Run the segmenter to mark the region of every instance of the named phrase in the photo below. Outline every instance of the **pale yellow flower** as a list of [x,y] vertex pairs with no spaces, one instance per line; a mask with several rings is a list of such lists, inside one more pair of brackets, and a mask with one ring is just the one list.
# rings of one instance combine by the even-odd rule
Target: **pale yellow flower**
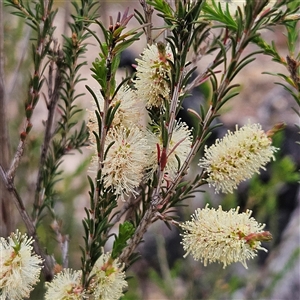
[[37,255],[33,253],[33,246],[32,248],[33,239],[28,237],[26,234],[22,235],[18,230],[16,233],[12,233],[11,236],[6,239],[2,237],[0,239],[0,299],[3,300],[9,299],[20,300],[30,296],[30,292],[38,281],[42,266],[42,259]]
[[[136,92],[129,87],[123,85],[119,90],[114,98],[110,104],[110,107],[114,107],[118,104],[120,104],[115,114],[112,122],[112,126],[121,126],[129,128],[134,125],[141,127],[145,121],[146,115],[147,117],[147,112],[144,103],[137,98]],[[104,99],[100,91],[98,89],[95,93],[101,110],[103,110],[104,106]],[[94,123],[97,123],[96,117],[94,113],[95,112],[91,112],[89,116],[91,121]]]
[[128,285],[126,279],[125,281],[126,276],[122,266],[118,259],[113,260],[110,253],[101,254],[100,258],[96,262],[90,274],[91,279],[91,283],[89,287],[89,292],[93,295],[95,300],[117,300],[123,295],[123,291]]
[[238,184],[243,181],[250,178],[261,169],[265,169],[264,167],[271,159],[275,159],[274,152],[278,149],[271,145],[272,141],[262,129],[260,124],[248,124],[239,129],[236,125],[236,131],[233,133],[229,131],[222,140],[217,139],[214,145],[210,146],[209,149],[206,145],[204,152],[204,157],[199,162],[199,166],[205,169],[207,174],[207,181],[209,185],[215,187],[216,192],[232,193],[233,189],[237,188]]
[[[105,162],[105,167],[104,174],[107,175],[111,171],[114,175],[105,177],[106,187],[111,185],[116,189],[118,194],[123,190],[126,194],[137,186],[136,181],[140,180],[142,176],[142,170],[145,164],[141,164],[141,160],[145,155],[145,149],[148,149],[143,129],[147,113],[145,106],[141,101],[137,101],[136,93],[127,86],[121,88],[116,95],[110,105],[110,107],[114,107],[119,104],[118,108],[115,114],[106,139],[106,146],[115,141],[115,145],[111,148],[116,150],[116,146],[120,150],[118,154],[110,152],[109,153]],[[89,111],[89,119],[88,126],[90,134],[89,139],[91,143],[91,147],[94,151],[94,154],[92,158],[92,170],[99,168],[98,167],[98,154],[96,142],[96,138],[93,132],[99,133],[99,126],[95,111],[97,106],[93,103],[94,110]],[[135,180],[133,185],[129,183],[134,178],[120,166],[127,163],[124,160],[126,155],[130,153],[136,157],[133,161],[131,160],[132,156],[127,156],[130,167],[134,167],[130,163],[140,163],[140,167],[136,165],[135,171],[139,169],[135,176]],[[95,91],[100,109],[102,110],[104,106],[104,100],[100,91]],[[131,148],[126,146],[122,148],[118,142],[125,143],[127,139],[132,144],[134,135],[136,137]],[[110,159],[115,155],[120,155],[113,160],[113,163]],[[123,175],[120,174],[121,170],[125,171]],[[116,169],[112,171],[111,167],[116,167]],[[118,133],[120,133],[120,137],[117,138]],[[127,180],[124,179],[127,175]],[[123,154],[120,153],[124,150]]]
[[107,188],[112,187],[117,195],[128,195],[129,193],[136,194],[136,189],[142,181],[145,175],[145,171],[149,164],[149,158],[150,148],[147,137],[148,133],[137,127],[126,128],[121,126],[109,130],[106,140],[106,147],[109,147],[107,154],[105,158],[102,172],[105,186]]
[[258,250],[262,250],[267,252],[267,250],[261,246],[261,241],[267,241],[272,238],[270,233],[262,230],[266,226],[258,223],[251,215],[253,213],[249,210],[239,214],[239,206],[236,210],[232,209],[227,212],[222,210],[221,206],[216,210],[207,206],[203,209],[197,209],[192,217],[192,220],[181,224],[181,228],[184,230],[182,243],[183,247],[186,252],[185,256],[191,254],[195,260],[200,260],[206,267],[207,263],[218,262],[223,263],[224,268],[228,265],[235,262],[241,262],[247,269],[247,260],[254,258],[257,254]]
[[173,60],[173,56],[170,47],[167,45],[165,46],[161,44],[154,44],[147,47],[142,54],[141,59],[135,59],[138,63],[136,70],[136,80],[134,81],[137,95],[139,99],[145,101],[147,108],[156,107],[162,107],[162,97],[168,101],[170,97],[170,89],[168,81],[170,77],[171,67],[167,60]]
[[81,282],[81,271],[75,271],[71,269],[66,269],[55,275],[52,281],[45,284],[46,288],[45,300],[80,300],[84,299],[85,294]]

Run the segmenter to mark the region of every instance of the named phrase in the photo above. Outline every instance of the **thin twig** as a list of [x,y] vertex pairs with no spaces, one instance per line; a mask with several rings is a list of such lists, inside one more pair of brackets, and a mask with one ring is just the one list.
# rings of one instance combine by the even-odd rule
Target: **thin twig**
[[126,199],[126,202],[124,202],[120,210],[115,214],[113,220],[112,218],[111,224],[114,225],[121,221],[122,218],[126,213],[125,220],[132,220],[134,215],[135,215],[136,211],[140,209],[140,204],[141,206],[142,201],[144,201],[143,196],[142,198],[141,190],[138,190],[139,194],[136,198],[134,194],[130,196],[129,199]]
[[[184,88],[184,92],[186,92],[186,93],[190,91],[196,87],[198,87],[198,86],[209,78],[210,74],[209,70],[211,70],[215,68],[220,62],[220,59],[215,59],[208,65],[204,71],[200,74],[191,82]],[[232,45],[231,40],[228,40],[225,46],[225,52],[227,53],[231,46]],[[216,57],[220,57],[222,50],[220,50],[216,56]]]
[[[8,134],[7,121],[6,99],[4,68],[4,46],[3,7],[2,1],[0,4],[0,150],[0,163],[6,170],[9,166],[9,154],[10,150]],[[13,229],[14,222],[14,218],[12,218],[12,202],[7,201],[8,197],[8,193],[2,182],[0,182],[0,205],[1,209],[0,220],[0,236],[7,236]]]
[[17,149],[10,167],[7,173],[9,179],[13,180],[17,169],[24,152],[26,138],[32,127],[31,118],[32,114],[40,96],[39,92],[40,88],[36,81],[40,81],[42,64],[45,47],[46,40],[43,31],[44,26],[47,19],[51,10],[49,6],[48,0],[44,4],[46,5],[44,10],[44,14],[43,18],[39,22],[29,14],[29,13],[18,1],[15,5],[26,17],[30,19],[32,23],[36,25],[37,28],[39,28],[39,32],[42,32],[43,34],[39,35],[36,45],[34,47],[36,56],[39,56],[39,60],[34,61],[34,69],[32,77],[28,90],[28,97],[25,103],[26,117],[25,121],[24,128],[20,135],[20,140]]
[[33,237],[34,242],[33,246],[36,253],[41,256],[44,261],[44,266],[43,271],[46,281],[51,281],[53,277],[53,273],[51,264],[51,260],[49,258],[44,252],[41,247],[36,231],[36,229],[26,210],[22,199],[18,193],[14,185],[12,180],[5,171],[0,164],[0,177],[1,177],[17,208],[19,212],[26,227],[29,236]]
[[137,227],[133,236],[128,242],[128,246],[124,249],[119,258],[122,263],[125,263],[125,265],[128,265],[128,260],[131,255],[139,244],[142,239],[144,234],[147,230],[149,226],[149,225],[153,223],[153,216],[155,215],[156,207],[152,205],[150,205],[148,210],[147,210],[140,223],[138,227]]
[[154,10],[153,9],[150,5],[147,4],[145,0],[140,0],[140,3],[143,8],[145,16],[145,19],[147,26],[145,26],[145,29],[144,29],[148,45],[152,45],[153,41],[152,34],[152,15]]
[[12,179],[13,180],[17,169],[19,165],[21,158],[23,155],[24,150],[25,146],[25,139],[24,141],[21,137],[16,151],[12,162],[10,167],[7,173],[8,178]]
[[[61,70],[59,66],[62,59],[61,51],[57,47],[57,41],[54,41],[54,53],[58,55],[56,63],[57,68],[55,78],[54,86],[52,86],[53,71],[56,61],[52,60],[49,66],[49,77],[48,94],[49,98],[48,107],[48,117],[46,123],[44,138],[41,153],[37,182],[35,195],[34,208],[35,211],[38,210],[41,204],[40,194],[43,177],[43,171],[49,147],[51,141],[52,131],[52,127],[54,119],[55,111],[60,95],[60,89],[63,81],[63,77],[61,73]],[[37,220],[37,214],[34,221],[35,223]]]

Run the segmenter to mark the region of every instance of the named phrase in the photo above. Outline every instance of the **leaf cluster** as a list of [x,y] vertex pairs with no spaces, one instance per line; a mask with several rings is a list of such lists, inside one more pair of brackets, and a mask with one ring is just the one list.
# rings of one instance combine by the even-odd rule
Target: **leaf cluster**
[[[80,247],[82,254],[82,259],[81,257],[83,276],[82,281],[85,287],[89,285],[89,274],[91,271],[94,264],[103,252],[103,248],[111,235],[109,232],[112,226],[112,211],[117,207],[116,196],[109,190],[103,190],[103,184],[98,183],[96,188],[92,180],[89,176],[90,190],[89,194],[90,196],[90,209],[85,208],[86,213],[86,217],[82,220],[85,235],[84,236],[84,247]],[[97,198],[97,202],[95,202],[95,198]]]
[[[40,166],[38,187],[37,188],[33,216],[38,222],[44,208],[47,207],[54,218],[56,214],[54,208],[56,197],[55,185],[61,178],[62,170],[59,168],[63,161],[64,156],[70,154],[72,150],[77,150],[81,152],[81,148],[87,145],[88,134],[85,122],[78,123],[77,116],[82,116],[82,109],[77,107],[75,101],[85,94],[76,94],[76,85],[82,80],[79,73],[81,68],[87,63],[80,61],[87,49],[86,39],[91,35],[85,29],[85,25],[91,25],[87,20],[91,20],[96,17],[94,1],[82,1],[82,8],[76,2],[72,3],[75,8],[75,14],[72,15],[73,23],[69,23],[72,32],[71,37],[64,36],[64,43],[62,49],[53,47],[48,53],[49,61],[49,67],[48,92],[49,96],[48,109],[48,116]],[[52,125],[54,112],[58,106],[60,110],[60,115],[57,123]],[[42,189],[44,191],[42,200],[40,192]],[[52,71],[56,65],[56,74]],[[86,15],[81,14],[86,13]]]
[[27,120],[25,129],[20,136],[21,140],[25,140],[32,127],[31,121],[30,121],[35,107],[39,100],[40,96],[40,92],[44,82],[43,75],[45,68],[43,65],[44,60],[49,51],[52,38],[55,28],[53,25],[53,21],[57,11],[53,10],[52,9],[53,0],[49,1],[46,7],[44,1],[28,1],[24,2],[24,1],[5,0],[5,5],[13,8],[12,14],[25,19],[27,25],[32,28],[35,35],[32,38],[34,42],[32,44],[32,49],[33,71],[29,81],[27,97],[24,104],[25,108],[25,115]]
[[101,51],[98,58],[93,62],[93,68],[91,69],[93,76],[99,84],[104,98],[114,95],[119,88],[118,86],[116,89],[115,75],[119,65],[121,52],[130,46],[134,42],[138,40],[142,33],[138,29],[134,29],[124,32],[127,24],[134,15],[128,15],[128,8],[121,17],[120,12],[114,25],[111,17],[110,24],[107,30],[100,21],[96,20],[95,22],[99,27],[103,33],[104,41],[101,41],[97,35],[92,33],[99,45]]

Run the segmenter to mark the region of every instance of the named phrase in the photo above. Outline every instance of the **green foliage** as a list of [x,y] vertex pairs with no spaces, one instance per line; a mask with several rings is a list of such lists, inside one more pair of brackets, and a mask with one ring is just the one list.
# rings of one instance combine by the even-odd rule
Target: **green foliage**
[[[299,29],[298,25],[299,17],[299,7],[295,1],[283,1],[281,5],[287,4],[287,7],[280,17],[281,23],[285,28],[286,32],[286,41],[289,52],[285,59],[276,47],[274,41],[269,44],[260,37],[257,37],[254,41],[263,51],[264,54],[272,57],[272,60],[284,66],[288,70],[289,75],[278,73],[264,72],[267,74],[273,75],[283,79],[285,83],[277,82],[276,83],[283,86],[292,96],[295,100],[298,106],[300,107],[300,66]],[[276,20],[279,17],[278,14],[273,14],[274,24]],[[295,111],[299,116],[299,113],[296,109]]]
[[[98,0],[72,1],[73,13],[69,23],[70,35],[64,35],[61,47],[54,36],[56,32],[53,26],[57,10],[53,8],[53,1],[42,1],[5,0],[5,4],[32,29],[30,75],[24,99],[22,115],[24,126],[20,134],[18,147],[11,168],[3,173],[8,182],[8,189],[18,196],[18,191],[25,191],[18,179],[14,185],[15,174],[20,177],[25,166],[35,169],[37,179],[30,191],[30,198],[35,198],[32,204],[32,217],[21,215],[29,231],[34,237],[38,233],[50,254],[54,253],[55,258],[45,262],[46,278],[53,278],[53,262],[57,262],[64,267],[68,266],[68,254],[62,241],[69,240],[65,230],[74,235],[77,228],[73,201],[76,196],[85,192],[87,182],[81,178],[90,163],[90,157],[84,160],[71,175],[64,172],[64,161],[68,155],[80,152],[89,144],[89,135],[94,138],[97,153],[95,174],[87,179],[89,186],[89,206],[85,208],[85,216],[82,220],[83,230],[83,244],[81,250],[82,287],[87,290],[93,280],[90,276],[93,267],[108,245],[109,239],[114,238],[111,254],[111,261],[118,260],[126,269],[138,259],[137,247],[143,239],[144,234],[154,222],[161,220],[170,228],[178,224],[177,208],[187,206],[191,198],[203,192],[203,185],[207,184],[207,174],[204,169],[196,174],[187,174],[196,156],[202,153],[214,129],[223,125],[217,121],[224,105],[240,94],[239,84],[235,81],[241,72],[262,53],[286,68],[287,73],[266,72],[284,81],[277,83],[290,93],[300,108],[300,88],[299,7],[291,0],[278,1],[272,8],[266,8],[268,0],[256,1],[248,0],[233,13],[228,3],[225,8],[217,1],[167,1],[159,0],[141,1],[144,11],[135,10],[135,16],[140,24],[140,28],[128,29],[128,24],[133,17],[128,9],[118,14],[115,22],[110,17],[110,24],[106,27],[98,18]],[[115,101],[119,90],[123,85],[128,84],[135,89],[133,77],[117,82],[117,73],[122,52],[140,39],[144,32],[149,43],[155,41],[160,60],[171,70],[163,81],[168,86],[170,93],[166,96],[161,96],[162,106],[148,108],[149,118],[146,132],[158,135],[162,143],[156,147],[157,163],[154,170],[144,170],[144,178],[136,187],[136,194],[125,194],[126,202],[118,203],[120,196],[113,185],[105,185],[104,165],[116,142],[105,143],[116,115],[121,109],[121,100]],[[171,271],[167,262],[163,240],[157,240],[162,275],[152,270],[149,277],[168,295],[174,297],[173,285],[177,277],[186,274],[191,283],[186,292],[188,298],[208,295],[217,299],[223,294],[229,295],[244,285],[238,277],[231,277],[227,285],[222,278],[227,275],[216,267],[204,278],[196,278],[195,266],[189,266],[190,274],[180,260]],[[269,168],[272,175],[266,183],[257,175],[250,180],[247,207],[258,211],[257,216],[259,220],[267,220],[271,212],[275,217],[278,213],[276,198],[283,185],[300,181],[299,175],[290,157],[279,157]],[[205,100],[189,113],[194,122],[191,147],[184,160],[176,154],[176,178],[169,179],[165,169],[171,153],[184,141],[185,137],[175,145],[171,143],[176,127],[176,119],[186,97],[199,85],[204,94]],[[86,54],[91,39],[97,42],[99,54],[90,68],[91,75],[96,81],[103,100],[90,86],[85,85],[95,104],[95,115],[96,125],[90,133],[84,120],[84,112],[78,103],[85,94],[76,92],[78,84],[86,79],[82,74],[82,67],[87,64]],[[285,59],[274,41],[269,43],[263,38],[262,31],[271,29],[281,24],[286,32],[288,54]],[[41,136],[30,136],[36,107],[43,93],[47,115]],[[159,29],[150,22],[153,10],[164,24]],[[237,204],[236,194],[222,199],[223,206]],[[28,152],[26,162],[18,167],[26,145]],[[59,242],[60,251],[48,237],[50,232]],[[129,293],[121,299],[136,299],[138,295]],[[284,275],[284,269],[273,281],[270,288]],[[172,50],[172,60],[166,56],[167,46]],[[295,252],[289,263],[290,264],[298,257],[299,253]],[[218,281],[213,284],[214,273],[218,273]],[[248,50],[250,45],[255,45],[259,50]],[[58,208],[61,204],[66,211],[60,213]],[[275,223],[271,223],[272,231],[276,234]],[[153,40],[151,32],[157,32],[157,38]],[[209,57],[211,62],[207,64],[204,58]],[[81,182],[74,187],[75,179]],[[203,198],[213,203],[211,198]],[[200,292],[194,289],[199,285]],[[113,233],[115,226],[119,231]],[[24,212],[28,209],[21,205]],[[18,201],[22,204],[20,195]]]
[[[83,220],[85,248],[81,247],[82,252],[82,256],[81,260],[82,262],[83,278],[83,282],[86,286],[88,283],[88,275],[96,261],[101,255],[103,252],[103,248],[109,237],[109,231],[112,227],[112,223],[110,223],[110,216],[113,210],[117,205],[116,200],[116,196],[111,193],[111,191],[105,191],[103,188],[103,183],[97,183],[97,188],[96,190],[93,182],[90,177],[89,180],[91,191],[89,192],[90,196],[90,209],[85,208],[86,216]],[[101,190],[99,191],[99,187]]]
[[[211,3],[209,3],[205,2],[205,4],[203,8],[204,14],[202,17],[205,19],[206,18],[211,21],[216,21],[217,23],[213,26],[216,28],[223,28],[225,24],[228,29],[236,32],[238,29],[238,23],[237,25],[238,20],[236,21],[231,14],[229,9],[229,5],[230,4],[226,3],[226,10],[222,10],[220,2],[216,3],[215,1],[211,1]],[[240,22],[239,25],[241,25]]]
[[116,87],[115,77],[117,69],[119,65],[120,57],[120,53],[128,47],[134,42],[138,40],[142,33],[143,32],[138,32],[138,29],[130,30],[124,33],[123,32],[127,24],[134,15],[128,15],[128,8],[124,13],[122,17],[119,12],[115,25],[111,23],[107,30],[102,23],[96,20],[96,24],[98,25],[102,32],[104,37],[104,42],[100,41],[98,37],[94,32],[90,31],[90,32],[98,42],[101,52],[95,62],[93,62],[93,67],[91,70],[93,74],[93,77],[97,80],[101,87],[101,91],[105,99],[114,94]]
[[127,244],[127,241],[131,238],[134,233],[135,229],[132,223],[125,221],[124,223],[120,224],[119,223],[119,227],[118,236],[116,236],[113,246],[112,255],[111,255],[113,259],[115,259],[120,255],[122,250],[124,249]]
[[[55,218],[55,213],[53,209],[55,202],[55,185],[63,172],[58,168],[62,163],[64,156],[75,150],[81,151],[80,148],[87,145],[88,132],[84,121],[78,124],[77,115],[83,110],[73,103],[73,102],[84,94],[76,94],[75,86],[82,80],[78,74],[82,66],[87,63],[78,61],[86,51],[86,40],[91,35],[85,31],[85,26],[91,23],[86,21],[97,17],[93,9],[96,4],[91,1],[83,2],[82,10],[76,3],[73,3],[77,14],[72,16],[74,23],[70,23],[70,27],[72,31],[72,36],[68,37],[64,36],[64,45],[61,53],[60,49],[53,48],[49,53],[50,64],[48,89],[49,87],[48,119],[46,123],[46,128],[42,153],[35,199],[35,208],[33,212],[33,217],[39,224],[39,218],[42,214],[43,208],[48,207]],[[54,112],[57,106],[60,108],[61,114],[57,123],[53,125],[53,118]],[[40,195],[41,191],[44,187],[44,201]],[[55,63],[57,69],[56,74],[52,74]],[[50,131],[54,131],[54,135],[50,138]],[[52,80],[54,82],[52,87]]]
[[10,1],[6,0],[4,4],[12,7],[17,10],[12,12],[12,14],[25,19],[27,25],[31,27],[36,34],[33,38],[34,42],[32,46],[33,71],[29,82],[27,98],[24,103],[25,109],[25,113],[27,120],[24,131],[20,135],[20,140],[25,140],[32,127],[31,121],[31,117],[34,109],[39,100],[40,92],[44,79],[42,79],[43,73],[42,63],[48,53],[53,34],[55,29],[52,24],[57,11],[52,11],[52,1],[49,0],[48,7],[45,7],[43,1],[33,1],[34,9],[32,9],[28,2],[23,5],[23,1]]

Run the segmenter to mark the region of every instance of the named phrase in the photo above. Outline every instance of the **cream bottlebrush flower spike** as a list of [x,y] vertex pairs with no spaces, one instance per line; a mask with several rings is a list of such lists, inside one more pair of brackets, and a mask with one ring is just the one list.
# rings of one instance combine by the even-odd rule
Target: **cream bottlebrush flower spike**
[[246,260],[252,259],[257,256],[257,250],[263,250],[267,252],[266,248],[261,247],[261,241],[269,241],[272,237],[268,231],[261,230],[266,226],[263,224],[259,224],[251,215],[252,211],[248,210],[239,214],[239,206],[236,210],[232,209],[227,212],[222,210],[221,206],[216,210],[207,206],[203,209],[197,209],[192,217],[192,220],[181,224],[181,228],[184,230],[182,243],[183,247],[186,252],[185,256],[191,254],[195,260],[200,260],[206,267],[207,263],[216,262],[223,263],[224,268],[228,265],[235,262],[241,262],[247,268]]
[[149,166],[150,147],[148,144],[148,132],[142,130],[137,127],[132,127],[128,129],[122,126],[121,127],[111,128],[108,133],[106,140],[106,147],[110,146],[104,161],[104,166],[102,172],[104,180],[104,184],[106,188],[112,187],[118,195],[124,196],[130,194],[128,193],[136,194],[135,188],[141,183],[145,175],[145,171]]
[[42,266],[42,259],[37,255],[32,253],[32,247],[33,239],[28,237],[26,234],[22,235],[18,230],[16,233],[12,233],[10,237],[7,240],[1,236],[0,241],[0,299],[3,300],[9,299],[18,300],[29,296],[30,292],[35,284],[39,281],[39,277]]
[[[149,134],[143,128],[145,120],[146,110],[142,102],[137,100],[136,93],[127,86],[121,88],[110,104],[114,106],[118,102],[120,103],[108,132],[105,143],[106,147],[112,144],[109,149],[105,159],[102,173],[104,180],[104,184],[106,188],[112,187],[118,195],[124,196],[130,193],[136,194],[135,188],[139,186],[145,174],[145,170],[149,164],[149,159],[148,159],[150,147],[147,138]],[[90,132],[89,138],[95,154],[92,158],[92,169],[98,169],[98,155],[96,139],[92,131],[99,132],[98,121],[96,117],[95,111],[89,111],[89,121],[88,125]],[[100,108],[103,108],[104,100],[100,92],[95,92],[97,96]]]
[[214,145],[208,148],[206,145],[204,152],[204,157],[199,162],[199,166],[205,169],[207,174],[207,181],[209,185],[215,187],[216,192],[232,193],[239,183],[252,177],[255,173],[259,173],[260,168],[265,169],[264,167],[271,159],[275,159],[274,153],[278,149],[271,145],[272,141],[262,129],[260,124],[248,124],[239,129],[236,125],[236,131],[233,133],[229,131],[222,140],[217,139]]
[[[139,100],[137,96],[136,91],[132,90],[129,86],[122,86],[112,101],[110,105],[114,107],[117,103],[121,103],[120,104],[115,114],[112,122],[112,126],[123,126],[128,128],[133,125],[141,127],[145,122],[146,116],[148,115],[147,111],[143,102]],[[104,105],[104,99],[100,91],[98,89],[95,93],[97,97],[97,100],[101,109],[103,109]],[[90,111],[90,115],[89,116],[92,124],[97,122],[96,117],[94,111]]]
[[[136,93],[130,87],[126,86],[122,86],[112,101],[111,106],[115,106],[118,102],[120,104],[115,114],[111,125],[112,127],[121,126],[128,128],[132,126],[137,126],[142,128],[144,124],[146,117],[148,114],[145,107],[141,101],[138,101]],[[98,121],[95,114],[96,106],[94,102],[92,103],[94,110],[88,110],[89,117],[89,121],[87,125],[89,129],[90,133],[89,140],[94,146],[96,143],[96,139],[93,133],[94,130],[97,134],[99,130],[98,125]],[[104,105],[104,98],[99,90],[94,90],[100,109],[103,109]]]
[[169,85],[167,81],[170,76],[171,68],[167,60],[173,61],[173,55],[169,46],[161,43],[157,43],[147,47],[142,54],[141,59],[136,59],[138,64],[136,68],[136,80],[134,81],[137,95],[140,100],[146,101],[146,108],[157,107],[161,107],[162,103],[162,97],[166,99],[170,99],[170,89]]
[[72,300],[78,300],[87,299],[83,296],[85,296],[84,290],[81,283],[82,271],[75,271],[71,269],[66,269],[55,275],[52,281],[45,284],[46,288],[45,300],[65,300],[63,299]]
[[93,299],[98,300],[117,300],[123,295],[123,291],[128,285],[125,279],[126,276],[122,266],[118,259],[115,260],[111,258],[111,253],[106,253],[101,255],[99,259],[96,262],[90,274],[91,280],[89,290],[94,297]]

